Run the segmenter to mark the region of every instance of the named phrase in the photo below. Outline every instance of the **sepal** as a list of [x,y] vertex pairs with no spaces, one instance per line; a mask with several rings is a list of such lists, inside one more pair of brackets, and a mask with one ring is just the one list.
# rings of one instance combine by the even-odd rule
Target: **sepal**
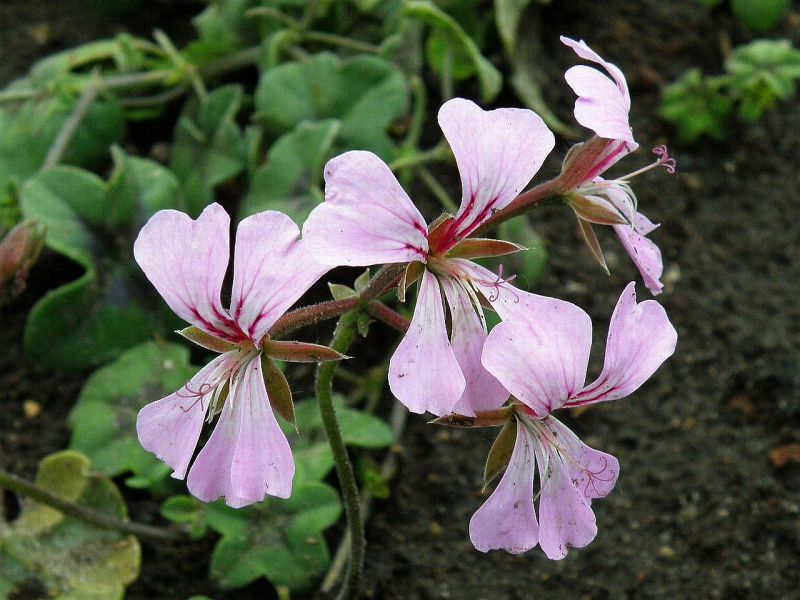
[[490,411],[476,411],[475,416],[470,416],[453,413],[431,420],[428,424],[434,424],[460,428],[469,428],[498,426],[503,425],[513,417],[514,411],[514,406],[506,406]]
[[565,197],[566,201],[574,211],[578,218],[591,223],[603,225],[619,225],[624,224],[631,225],[631,222],[619,211],[614,209],[610,203],[607,207],[599,202],[593,201],[585,196],[578,194],[570,194]]
[[262,342],[261,347],[265,354],[270,357],[280,360],[291,362],[323,362],[350,358],[326,346],[306,342],[275,340],[266,339]]
[[287,380],[285,376],[274,361],[269,357],[263,354],[261,356],[261,366],[268,398],[273,411],[282,417],[294,427],[297,428],[293,401],[291,391]]
[[180,330],[176,330],[176,333],[196,344],[204,348],[221,354],[227,352],[237,349],[237,345],[212,335],[202,330],[195,326],[191,326]]
[[484,482],[483,486],[484,490],[506,467],[510,462],[515,444],[518,424],[516,418],[512,418],[506,422],[497,438],[494,441],[486,460],[484,471]]
[[447,258],[461,258],[466,259],[485,258],[502,256],[526,250],[526,248],[518,244],[507,241],[483,238],[469,238],[461,241],[454,246],[447,254]]
[[409,263],[403,273],[397,289],[398,299],[401,302],[405,302],[407,288],[420,279],[425,269],[423,263],[415,261]]
[[610,274],[600,244],[592,227],[591,223],[579,218],[578,222],[580,230],[593,256],[607,274]]

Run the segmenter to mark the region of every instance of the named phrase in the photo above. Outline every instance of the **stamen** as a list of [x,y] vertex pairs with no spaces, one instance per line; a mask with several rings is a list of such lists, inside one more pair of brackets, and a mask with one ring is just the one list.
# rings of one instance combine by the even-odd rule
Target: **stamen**
[[664,144],[653,149],[653,153],[657,155],[658,159],[653,163],[619,178],[620,181],[627,181],[652,169],[663,166],[668,174],[674,174],[676,171],[677,163],[674,158],[669,157],[667,148]]

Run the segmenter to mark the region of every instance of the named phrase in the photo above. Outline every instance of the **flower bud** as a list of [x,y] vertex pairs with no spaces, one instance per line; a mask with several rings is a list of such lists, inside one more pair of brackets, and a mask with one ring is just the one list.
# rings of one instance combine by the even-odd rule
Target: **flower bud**
[[0,242],[0,296],[7,295],[11,298],[18,296],[24,289],[28,273],[40,254],[44,243],[45,229],[32,221],[24,221],[16,225]]

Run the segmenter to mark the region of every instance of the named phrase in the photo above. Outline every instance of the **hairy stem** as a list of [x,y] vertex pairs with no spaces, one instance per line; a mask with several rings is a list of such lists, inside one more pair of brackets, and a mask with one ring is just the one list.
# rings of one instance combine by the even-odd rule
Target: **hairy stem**
[[482,234],[503,222],[528,211],[538,203],[549,197],[557,195],[562,191],[561,181],[557,178],[542,183],[527,191],[521,194],[505,207],[495,213],[475,230],[470,235],[470,237],[478,237]]
[[290,333],[301,327],[313,325],[322,321],[338,317],[347,312],[352,310],[358,306],[360,301],[357,297],[323,302],[299,308],[284,314],[273,326],[270,331],[270,338],[275,339],[284,338]]
[[0,487],[7,489],[17,494],[27,496],[39,503],[44,504],[57,510],[68,517],[74,518],[101,528],[114,530],[154,540],[164,541],[189,540],[188,536],[181,532],[123,520],[71,502],[35,484],[0,469]]
[[385,323],[399,332],[404,334],[407,330],[410,324],[409,320],[384,304],[376,301],[366,305],[365,309],[369,315]]
[[[365,546],[364,527],[361,514],[361,503],[353,467],[346,449],[334,408],[332,394],[332,379],[337,366],[335,361],[318,364],[316,383],[316,394],[324,427],[334,458],[337,474],[340,484],[347,522],[347,530],[352,540],[347,575],[337,598],[341,600],[356,597],[360,584],[363,568]],[[338,322],[330,347],[341,353],[346,353],[356,334],[358,310],[343,314]]]

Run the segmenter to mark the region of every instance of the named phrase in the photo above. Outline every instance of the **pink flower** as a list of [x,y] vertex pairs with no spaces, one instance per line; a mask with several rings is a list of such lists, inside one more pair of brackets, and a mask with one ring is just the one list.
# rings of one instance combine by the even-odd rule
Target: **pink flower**
[[576,41],[562,36],[561,41],[574,50],[579,57],[602,66],[606,73],[585,65],[572,66],[565,74],[565,78],[578,97],[575,104],[574,115],[579,123],[595,132],[597,137],[573,148],[565,159],[561,177],[567,182],[569,200],[581,221],[581,228],[597,259],[605,266],[599,246],[589,223],[611,224],[642,276],[645,284],[654,295],[660,293],[664,286],[660,282],[663,266],[659,248],[646,236],[657,227],[637,210],[637,200],[628,181],[635,176],[654,167],[663,166],[672,174],[675,169],[675,160],[669,157],[664,146],[657,148],[658,159],[650,166],[613,180],[603,179],[600,175],[622,158],[638,148],[629,125],[630,96],[625,78],[620,69],[604,60],[581,41]]
[[229,216],[219,204],[212,204],[195,220],[176,210],[163,210],[154,215],[142,229],[134,245],[134,255],[141,268],[173,311],[196,328],[188,337],[210,349],[222,352],[178,391],[141,409],[137,419],[137,431],[141,445],[172,467],[174,478],[185,478],[204,422],[220,415],[211,437],[197,456],[189,472],[187,484],[192,494],[206,502],[225,496],[227,505],[239,507],[262,500],[266,494],[285,498],[291,494],[294,465],[290,447],[275,418],[265,386],[261,360],[270,327],[327,269],[313,260],[299,237],[299,228],[285,215],[270,210],[244,219],[237,228],[230,310],[223,309],[219,296],[229,261]]
[[[455,156],[462,182],[462,201],[457,213],[428,227],[424,219],[384,162],[369,152],[348,152],[331,160],[325,168],[326,201],[312,212],[303,228],[303,236],[315,257],[323,264],[361,266],[383,263],[422,263],[415,276],[422,275],[418,298],[410,328],[390,361],[389,382],[393,394],[413,412],[443,415],[455,410],[467,414],[500,406],[508,394],[480,363],[480,352],[487,333],[471,267],[478,266],[466,259],[517,251],[513,244],[491,240],[465,239],[495,212],[510,203],[535,174],[554,145],[554,137],[535,112],[518,109],[483,110],[470,101],[458,98],[446,102],[439,111],[438,121]],[[500,278],[483,269],[484,287],[506,284]],[[452,335],[448,336],[443,296],[452,317]],[[414,276],[410,267],[408,284]]]
[[[591,499],[607,496],[619,475],[619,463],[613,456],[590,448],[550,413],[559,408],[580,406],[622,398],[637,390],[674,351],[677,335],[661,305],[651,300],[637,304],[633,282],[623,292],[612,315],[607,342],[604,367],[599,377],[591,384],[584,386],[591,342],[591,321],[577,306],[566,318],[554,311],[551,318],[524,318],[524,312],[496,326],[488,336],[482,355],[483,364],[519,402],[516,413],[517,431],[515,444],[508,467],[493,493],[471,518],[470,536],[475,548],[484,551],[501,548],[513,553],[524,552],[539,544],[550,559],[562,559],[570,546],[583,547],[593,540],[597,532]],[[538,523],[533,504],[534,466],[538,460],[541,495]]]

